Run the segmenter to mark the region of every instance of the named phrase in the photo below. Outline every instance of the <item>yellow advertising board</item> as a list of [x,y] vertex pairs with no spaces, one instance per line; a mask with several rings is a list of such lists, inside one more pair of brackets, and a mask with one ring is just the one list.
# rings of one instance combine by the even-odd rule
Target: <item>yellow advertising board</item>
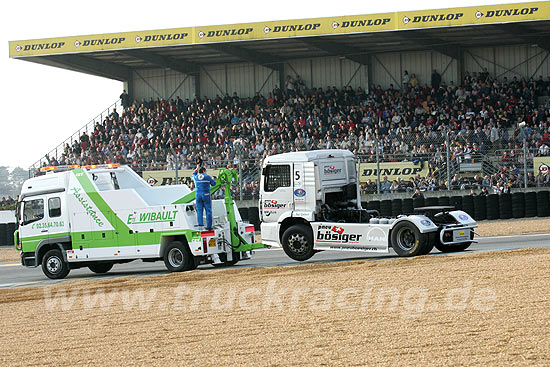
[[[152,186],[171,185],[169,184],[175,183],[176,174],[176,170],[165,170],[163,171],[143,171],[142,174],[143,179],[145,180]],[[194,170],[190,169],[183,169],[178,171],[178,179],[183,181],[187,183],[191,180],[192,176]],[[217,177],[218,173],[217,174],[218,170],[212,169],[207,169],[206,173],[213,177]]]
[[536,176],[540,173],[544,174],[548,174],[548,173],[550,169],[550,157],[534,157],[533,159],[534,175]]
[[550,18],[550,2],[546,1],[535,2],[429,10],[387,13],[366,15],[340,16],[294,20],[248,23],[228,25],[189,27],[163,30],[128,32],[15,41],[9,41],[9,57],[20,57],[97,51],[210,43],[246,40],[272,39],[289,37],[330,35],[415,29],[524,21],[546,20]]
[[[390,181],[403,178],[405,181],[409,181],[411,177],[419,175],[422,177],[426,177],[429,173],[429,169],[427,164],[421,165],[420,163],[416,164],[412,162],[385,162],[380,164],[380,177],[382,181],[385,176]],[[377,181],[378,175],[377,163],[361,163],[359,166],[359,172],[360,182],[364,183],[370,180],[373,182]]]

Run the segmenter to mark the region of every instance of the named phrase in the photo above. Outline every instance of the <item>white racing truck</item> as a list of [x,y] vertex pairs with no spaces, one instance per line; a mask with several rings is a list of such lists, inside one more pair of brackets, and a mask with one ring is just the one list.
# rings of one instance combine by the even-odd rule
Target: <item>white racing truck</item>
[[201,264],[211,264],[215,266],[232,265],[238,261],[250,258],[252,249],[264,247],[254,241],[254,226],[242,221],[230,192],[231,181],[238,179],[235,170],[221,170],[211,193],[225,186],[225,198],[212,201],[213,217],[213,230],[205,230],[198,226],[194,200],[196,195],[185,185],[151,187],[128,166],[111,165],[81,167],[77,166],[47,167],[42,169],[47,174],[27,180],[23,185],[17,208],[19,227],[14,236],[15,247],[21,251],[21,264],[33,268],[41,265],[45,275],[53,279],[65,278],[70,270],[85,267],[96,273],[107,273],[114,265],[140,259],[146,262],[162,260],[170,271],[192,270]]
[[359,251],[374,253],[389,253],[391,247],[400,256],[413,256],[427,254],[435,247],[444,252],[463,251],[473,242],[474,230],[477,224],[468,213],[449,207],[432,207],[416,208],[414,213],[405,213],[394,218],[381,218],[378,212],[361,208],[359,181],[355,156],[348,150],[319,150],[278,154],[265,158],[262,169],[260,192],[261,241],[264,245],[282,247],[287,255],[294,260],[303,261],[312,257],[315,252],[324,250]]

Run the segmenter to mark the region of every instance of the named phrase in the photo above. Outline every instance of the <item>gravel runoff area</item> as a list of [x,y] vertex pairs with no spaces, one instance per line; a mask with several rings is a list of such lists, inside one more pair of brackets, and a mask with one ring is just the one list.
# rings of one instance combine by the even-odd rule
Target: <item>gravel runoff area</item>
[[534,248],[512,251],[479,253],[460,256],[426,256],[375,261],[362,261],[267,268],[226,269],[217,271],[178,273],[143,278],[127,277],[103,280],[66,282],[47,287],[0,290],[0,326],[4,337],[0,339],[0,366],[179,366],[186,365],[209,366],[232,365],[254,366],[321,365],[335,366],[396,365],[499,365],[550,366],[550,271],[550,248]]
[[9,263],[18,262],[20,259],[19,251],[18,251],[14,248],[10,246],[11,247],[0,247],[0,263]]
[[[534,233],[545,233],[550,232],[550,218],[526,218],[524,219],[496,220],[479,222],[479,226],[476,230],[477,233],[482,236],[487,236],[508,235]],[[0,250],[0,263],[13,262],[20,261],[19,252],[12,247],[2,247]],[[260,241],[259,235],[257,240]]]
[[521,219],[495,220],[489,220],[481,221],[478,223],[479,227],[475,231],[481,236],[489,236],[512,235],[538,233],[550,233],[550,218],[523,218]]

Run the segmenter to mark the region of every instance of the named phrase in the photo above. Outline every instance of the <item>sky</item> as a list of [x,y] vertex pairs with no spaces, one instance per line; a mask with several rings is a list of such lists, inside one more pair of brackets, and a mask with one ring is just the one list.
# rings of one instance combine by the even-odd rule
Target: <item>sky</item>
[[3,112],[0,149],[0,166],[19,167],[27,168],[38,160],[115,102],[123,89],[123,83],[103,78],[9,58],[8,41],[53,37],[210,25],[361,14],[369,14],[385,12],[524,2],[520,0],[512,1],[503,0],[497,1],[486,0],[466,1],[449,0],[385,1],[311,1],[281,0],[268,2],[255,0],[223,1],[164,1],[160,0],[106,1],[102,0],[86,1],[36,1],[21,0],[3,2],[0,22],[0,38],[3,51],[0,55],[1,91],[0,108]]

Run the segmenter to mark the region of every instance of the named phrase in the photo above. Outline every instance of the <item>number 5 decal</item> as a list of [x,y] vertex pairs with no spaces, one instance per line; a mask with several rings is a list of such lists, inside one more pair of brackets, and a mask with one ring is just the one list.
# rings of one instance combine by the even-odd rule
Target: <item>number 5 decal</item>
[[299,181],[301,177],[300,175],[300,171],[295,171],[295,181]]

